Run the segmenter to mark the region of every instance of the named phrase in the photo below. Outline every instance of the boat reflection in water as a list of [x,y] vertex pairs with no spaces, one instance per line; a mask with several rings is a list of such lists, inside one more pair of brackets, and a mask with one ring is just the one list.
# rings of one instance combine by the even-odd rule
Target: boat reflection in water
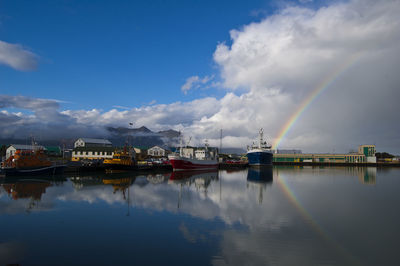
[[168,183],[185,183],[189,185],[193,184],[194,183],[197,188],[204,188],[206,189],[208,187],[212,180],[218,180],[218,171],[216,170],[214,171],[182,171],[172,172],[169,179]]
[[72,183],[74,189],[79,190],[89,187],[94,186],[102,185],[104,184],[101,177],[93,176],[74,176],[69,178]]
[[42,178],[20,177],[21,178],[16,178],[12,181],[7,180],[3,180],[0,185],[3,189],[13,200],[17,200],[28,199],[29,201],[25,211],[30,212],[34,207],[39,207],[39,203],[41,200],[43,194],[45,194],[47,188],[56,185],[56,186],[62,184],[65,179],[61,177],[62,178]]
[[267,186],[272,184],[273,180],[273,168],[270,166],[267,166],[263,167],[259,167],[255,168],[251,167],[248,169],[247,180],[247,188],[251,188],[258,189],[259,191],[258,196],[258,200],[259,204],[261,204],[263,200],[263,190],[266,190]]
[[106,185],[112,185],[113,189],[113,194],[116,194],[116,192],[122,192],[123,198],[127,203],[127,211],[126,216],[130,216],[130,186],[135,182],[136,178],[137,177],[124,177],[122,178],[103,178],[103,183]]
[[205,197],[207,197],[207,190],[209,186],[213,180],[218,181],[218,170],[212,171],[176,171],[172,172],[169,179],[168,184],[180,184],[180,189],[178,199],[178,203],[177,208],[180,208],[181,204],[182,196],[182,187],[185,186],[189,187],[193,184],[195,185],[196,189],[200,191],[203,190]]
[[123,178],[105,178],[102,180],[105,185],[112,185],[113,189],[114,189],[113,193],[115,194],[116,192],[121,191],[123,195],[124,200],[126,200],[126,195],[125,193],[128,188],[134,183],[135,179],[135,177],[131,178],[132,177],[127,177]]

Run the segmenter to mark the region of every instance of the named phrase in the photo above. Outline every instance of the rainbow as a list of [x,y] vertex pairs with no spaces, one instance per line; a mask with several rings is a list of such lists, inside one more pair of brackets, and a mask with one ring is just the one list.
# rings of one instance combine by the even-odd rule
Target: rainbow
[[321,236],[323,240],[331,246],[348,261],[351,262],[351,265],[362,265],[358,259],[352,255],[335,241],[324,231],[322,226],[318,223],[316,221],[310,214],[303,206],[294,192],[290,187],[284,177],[277,172],[277,179],[277,183],[285,195],[296,209],[297,209],[303,218],[313,229],[316,232]]
[[299,118],[304,112],[319,95],[334,83],[334,82],[338,77],[352,66],[357,60],[360,56],[361,53],[356,53],[351,56],[344,62],[340,64],[328,75],[322,80],[304,101],[300,105],[297,109],[291,116],[284,125],[279,132],[278,136],[275,140],[272,146],[272,149],[277,149],[283,139],[288,133],[293,126]]
[[317,224],[313,218],[306,210],[302,205],[299,200],[296,196],[292,189],[290,189],[290,188],[286,181],[282,176],[278,175],[277,182],[280,187],[284,193],[285,195],[300,213],[301,215],[314,229],[316,231],[325,239],[328,239],[327,235],[324,232],[319,224]]

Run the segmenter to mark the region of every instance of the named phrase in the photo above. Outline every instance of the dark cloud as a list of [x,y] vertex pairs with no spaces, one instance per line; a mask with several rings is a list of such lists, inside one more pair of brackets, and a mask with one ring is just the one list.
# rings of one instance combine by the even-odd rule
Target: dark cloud
[[59,104],[57,101],[48,99],[32,98],[33,97],[20,96],[0,95],[0,108],[11,108],[9,107],[25,109],[33,111],[36,111],[46,109],[52,109],[56,110],[59,108]]

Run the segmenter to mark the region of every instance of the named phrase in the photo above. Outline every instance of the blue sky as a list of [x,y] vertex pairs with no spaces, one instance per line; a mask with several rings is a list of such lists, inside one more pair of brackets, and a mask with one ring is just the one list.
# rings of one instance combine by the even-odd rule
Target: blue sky
[[8,1],[1,4],[1,21],[0,32],[2,39],[8,42],[21,44],[38,56],[38,68],[30,72],[17,71],[1,65],[0,78],[2,82],[2,91],[7,94],[56,99],[69,102],[62,107],[69,108],[100,108],[107,110],[115,106],[138,107],[154,101],[158,103],[167,103],[191,100],[200,96],[210,95],[219,97],[223,94],[220,90],[206,91],[199,91],[185,95],[180,90],[186,79],[193,75],[208,76],[216,71],[212,56],[218,42],[230,42],[229,30],[259,19],[266,12],[273,12],[277,4],[266,1]]
[[[170,129],[180,130],[193,137],[193,143],[200,143],[207,137],[212,145],[219,145],[219,129],[224,129],[223,142],[232,147],[247,147],[262,126],[271,143],[275,142],[284,125],[321,82],[331,78],[330,85],[295,122],[281,142],[281,148],[293,148],[313,152],[340,151],[347,152],[361,144],[375,144],[387,151],[400,151],[400,143],[397,108],[400,60],[400,18],[400,1],[349,0],[333,1],[293,0],[255,1],[0,1],[0,122],[2,138],[16,138],[39,131],[48,133],[48,138],[104,136],[106,126],[126,126],[132,121],[136,127],[145,126],[155,131]],[[358,58],[336,78],[331,76],[335,69],[347,62],[349,58]]]

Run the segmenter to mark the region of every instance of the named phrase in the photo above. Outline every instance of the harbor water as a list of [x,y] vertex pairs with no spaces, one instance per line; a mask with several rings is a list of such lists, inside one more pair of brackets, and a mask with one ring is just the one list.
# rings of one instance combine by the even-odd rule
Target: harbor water
[[97,173],[77,175],[73,174],[49,178],[41,177],[1,180],[0,191],[0,265],[14,264],[25,265],[400,265],[398,250],[400,215],[399,209],[400,197],[400,168],[334,167],[315,167],[276,166],[262,169],[222,170],[214,172],[150,173]]

